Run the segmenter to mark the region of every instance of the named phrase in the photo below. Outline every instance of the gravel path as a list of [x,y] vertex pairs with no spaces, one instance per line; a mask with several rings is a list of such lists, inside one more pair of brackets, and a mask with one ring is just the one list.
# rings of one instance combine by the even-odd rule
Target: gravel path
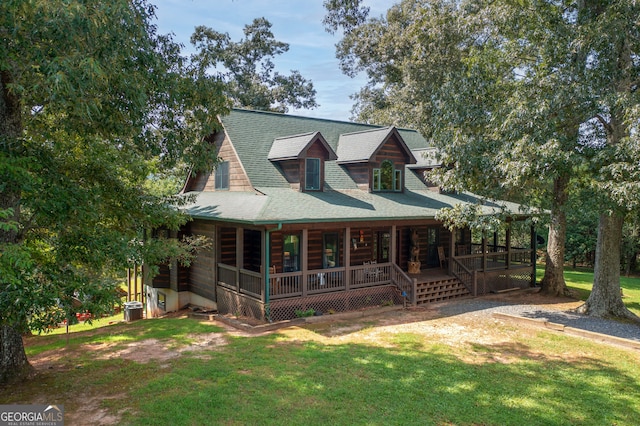
[[512,304],[478,298],[456,301],[456,303],[444,304],[438,307],[439,314],[446,316],[453,316],[463,314],[473,316],[487,316],[496,312],[528,318],[541,319],[571,327],[640,342],[640,324],[626,323],[613,320],[592,317],[568,311],[545,309],[535,305],[527,304]]

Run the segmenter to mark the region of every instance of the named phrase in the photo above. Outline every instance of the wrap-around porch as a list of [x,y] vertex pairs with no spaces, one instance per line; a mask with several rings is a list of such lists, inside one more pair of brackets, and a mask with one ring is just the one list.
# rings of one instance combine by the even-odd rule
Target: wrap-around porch
[[[506,231],[501,240],[497,235],[474,243],[469,229],[450,232],[440,225],[434,223],[426,225],[348,227],[341,230],[332,229],[294,228],[263,231],[221,228],[219,234],[219,259],[216,270],[218,308],[220,312],[246,315],[265,320],[276,321],[312,313],[318,315],[373,306],[400,304],[415,305],[464,296],[475,296],[516,287],[521,288],[535,284],[535,239],[531,233],[531,248],[513,248],[510,229]],[[417,229],[424,238],[422,242],[425,249],[419,259],[422,266],[419,273],[410,274],[406,271],[410,256],[409,229]]]

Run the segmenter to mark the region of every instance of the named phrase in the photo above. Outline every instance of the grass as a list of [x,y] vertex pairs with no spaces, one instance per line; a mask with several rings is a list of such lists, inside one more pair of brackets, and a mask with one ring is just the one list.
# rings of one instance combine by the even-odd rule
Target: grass
[[[565,268],[564,275],[567,286],[572,290],[579,299],[586,300],[589,296],[592,288],[593,280],[593,270],[584,268]],[[620,284],[624,295],[623,300],[628,309],[640,317],[640,277],[629,277],[621,276],[620,280]],[[540,281],[544,273],[544,266],[538,266],[537,271],[537,280]]]
[[[29,358],[54,357],[53,369],[42,368],[35,379],[0,388],[0,404],[25,403],[64,404],[66,413],[94,411],[114,415],[120,425],[185,425],[208,424],[244,425],[297,424],[322,425],[326,424],[367,425],[397,424],[436,425],[635,425],[640,414],[640,353],[543,330],[525,329],[491,320],[474,326],[489,327],[502,338],[455,345],[425,333],[402,331],[382,333],[374,319],[353,320],[344,325],[358,325],[358,331],[331,336],[328,327],[291,328],[263,336],[238,336],[206,322],[185,318],[167,318],[113,324],[70,333],[68,347],[65,334],[35,336],[25,339]],[[170,359],[135,362],[119,356],[101,356],[118,353],[132,343],[155,338],[159,347],[185,348],[200,335],[222,336],[227,344],[194,350]],[[566,276],[569,287],[589,291],[589,272],[568,270]],[[625,302],[638,305],[640,279],[624,282]],[[88,349],[103,345],[103,350]]]
[[[0,404],[46,399],[46,403],[64,404],[67,411],[78,409],[99,395],[102,410],[120,414],[119,424],[143,425],[246,424],[342,424],[491,425],[606,424],[635,425],[640,412],[640,354],[547,332],[519,336],[514,327],[505,326],[503,332],[516,336],[512,341],[496,344],[475,344],[458,347],[431,340],[428,335],[403,332],[370,339],[375,327],[365,327],[357,339],[334,339],[316,335],[312,330],[300,330],[294,335],[279,333],[256,337],[234,337],[227,334],[228,344],[203,352],[194,352],[163,362],[138,363],[119,359],[102,359],[87,351],[78,350],[82,344],[98,344],[116,337],[113,352],[126,342],[150,338],[187,344],[194,334],[224,332],[209,324],[186,318],[141,321],[110,326],[100,333],[78,332],[71,337],[71,348],[77,356],[62,362],[62,371],[42,372],[36,380],[0,390]],[[29,356],[36,354],[42,341],[60,339],[64,336],[30,337]]]

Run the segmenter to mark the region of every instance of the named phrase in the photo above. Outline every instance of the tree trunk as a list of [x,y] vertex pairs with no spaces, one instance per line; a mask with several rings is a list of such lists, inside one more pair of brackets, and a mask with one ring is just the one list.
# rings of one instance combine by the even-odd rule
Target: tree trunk
[[624,216],[618,212],[611,214],[601,213],[599,219],[593,289],[585,304],[579,308],[579,312],[598,317],[618,317],[639,319],[627,309],[622,300],[620,284],[620,263],[622,232]]
[[0,325],[0,383],[5,383],[24,378],[30,374],[33,370],[27,359],[21,335],[12,327],[5,325]]
[[[8,218],[9,222],[20,223],[21,187],[23,183],[18,179],[19,174],[12,173],[12,164],[7,160],[21,153],[22,124],[20,99],[16,93],[11,91],[10,87],[13,82],[11,74],[6,70],[1,70],[0,75],[0,154],[0,160],[5,162],[0,172],[0,182],[2,182],[2,189],[0,193],[0,210],[10,209],[12,213]],[[0,326],[0,383],[23,377],[31,372],[32,368],[28,362],[25,352],[21,335],[15,328],[3,322]],[[15,226],[0,227],[0,255],[2,255],[2,246],[19,244],[19,229]],[[0,292],[5,284],[0,274]]]
[[564,211],[564,206],[567,200],[567,190],[569,177],[565,175],[560,175],[554,181],[554,189],[553,200],[550,217],[549,232],[545,265],[545,272],[541,282],[541,289],[540,293],[552,296],[569,296],[570,294],[565,282],[563,273],[564,269],[565,244],[566,240],[566,215]]

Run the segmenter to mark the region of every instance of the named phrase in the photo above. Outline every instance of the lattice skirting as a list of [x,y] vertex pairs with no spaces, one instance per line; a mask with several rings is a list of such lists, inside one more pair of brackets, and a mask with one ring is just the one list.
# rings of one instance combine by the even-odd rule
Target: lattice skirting
[[531,286],[533,275],[530,269],[526,270],[505,270],[489,271],[478,275],[478,295],[486,294],[514,288],[527,288]]
[[[298,317],[312,309],[315,315],[327,315],[332,313],[352,311],[375,306],[385,306],[403,303],[402,297],[397,287],[389,285],[358,289],[333,293],[328,293],[296,298],[274,300],[269,303],[270,317],[272,322],[287,320]],[[222,314],[230,314],[250,317],[264,322],[267,318],[267,307],[260,301],[243,295],[239,295],[228,289],[218,286],[218,311]]]
[[239,317],[247,317],[256,319],[262,321],[266,321],[264,304],[259,300],[239,294],[222,286],[217,286],[217,302],[218,312],[223,315],[230,314]]

